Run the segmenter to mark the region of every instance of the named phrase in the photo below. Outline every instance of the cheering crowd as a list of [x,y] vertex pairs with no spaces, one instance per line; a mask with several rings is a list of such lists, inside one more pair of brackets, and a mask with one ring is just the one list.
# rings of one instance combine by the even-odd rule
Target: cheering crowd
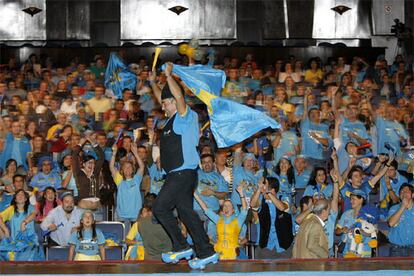
[[[126,235],[115,244],[127,246],[125,260],[165,260],[162,253],[176,251],[177,243],[194,245],[195,251],[216,251],[221,259],[255,259],[397,256],[414,256],[414,180],[414,149],[411,145],[414,137],[414,87],[413,66],[398,55],[391,64],[380,55],[374,63],[360,57],[333,57],[326,61],[316,57],[306,62],[292,56],[285,60],[278,60],[273,64],[258,64],[251,53],[242,58],[230,57],[215,61],[214,67],[225,71],[227,80],[221,96],[263,112],[281,125],[280,129],[266,129],[230,148],[218,148],[211,130],[206,106],[177,78],[167,70],[152,73],[144,56],[128,66],[137,78],[136,89],[123,89],[121,99],[104,85],[106,68],[104,56],[97,55],[89,65],[75,59],[66,67],[55,67],[49,59],[41,59],[34,54],[21,64],[14,58],[0,68],[0,240],[0,260],[45,260],[44,249],[56,246],[67,246],[69,260],[105,260],[105,246],[110,246],[110,236],[96,227],[98,221],[118,221],[124,223]],[[172,137],[168,145],[160,145],[160,137],[170,133],[171,104],[175,97],[179,119],[174,120],[174,131],[185,129],[193,118],[198,124],[190,138],[186,136],[179,146],[184,156],[183,164],[200,160],[195,178],[193,210],[187,210],[186,206],[170,204],[174,219],[167,218],[165,209],[160,207],[160,201],[168,205],[168,199],[181,200],[180,188],[160,193],[165,182],[172,182],[168,168],[178,157],[163,158],[162,147],[174,149],[178,145]],[[211,247],[197,248],[202,237],[187,222],[195,211],[202,223]],[[189,162],[186,144],[197,143],[198,156]],[[167,85],[171,90],[169,98],[158,97]],[[185,101],[178,103],[176,89],[183,90]],[[180,238],[174,238],[171,224],[180,228]],[[187,66],[188,60],[184,58],[175,62]]]

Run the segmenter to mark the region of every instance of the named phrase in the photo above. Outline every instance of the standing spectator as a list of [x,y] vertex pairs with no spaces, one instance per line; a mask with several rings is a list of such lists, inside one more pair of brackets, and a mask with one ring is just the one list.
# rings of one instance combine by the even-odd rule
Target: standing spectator
[[95,88],[95,93],[94,97],[86,101],[87,103],[88,111],[95,116],[95,121],[102,122],[102,118],[101,116],[111,108],[111,100],[105,97],[104,98],[105,88],[103,85],[97,85]]
[[139,214],[142,207],[142,201],[140,188],[145,166],[138,154],[136,144],[133,144],[131,148],[132,153],[139,167],[136,170],[134,163],[127,161],[122,162],[119,172],[115,167],[115,158],[117,151],[117,147],[115,144],[112,148],[112,157],[109,166],[114,180],[118,187],[116,212],[119,220],[125,223],[126,232],[129,232],[132,223],[137,220]]
[[328,243],[328,238],[324,230],[325,222],[328,218],[330,211],[330,205],[328,200],[324,199],[319,199],[314,205],[312,214],[309,215],[302,223],[299,231],[295,239],[293,250],[293,258],[308,258],[312,259],[321,258],[328,258],[329,254]]
[[7,160],[12,159],[16,160],[17,166],[18,167],[22,166],[25,171],[28,171],[28,166],[27,157],[29,152],[31,152],[31,147],[29,142],[22,134],[22,130],[19,121],[13,121],[11,127],[11,133],[7,134],[3,150],[0,154],[0,167],[4,169],[6,164]]
[[409,184],[402,184],[399,190],[399,195],[401,203],[392,206],[388,214],[388,222],[391,228],[388,237],[391,244],[390,252],[390,256],[395,257],[410,257],[414,256],[414,233],[413,229],[414,225],[414,210],[413,206],[414,196],[414,187]]
[[[87,138],[82,138],[79,144],[72,149],[72,172],[75,178],[78,189],[79,195],[79,200],[84,198],[93,197],[99,197],[99,185],[98,181],[100,172],[104,161],[104,154],[101,148],[95,142],[91,136]],[[80,156],[80,152],[87,141],[90,143],[96,156],[96,159],[94,156],[87,154],[83,154],[83,156]]]

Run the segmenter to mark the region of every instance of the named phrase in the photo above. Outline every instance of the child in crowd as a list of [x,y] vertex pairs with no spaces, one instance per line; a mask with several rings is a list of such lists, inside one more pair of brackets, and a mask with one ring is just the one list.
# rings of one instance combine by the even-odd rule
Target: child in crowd
[[68,261],[73,261],[71,260],[79,261],[94,261],[105,260],[105,239],[103,234],[100,230],[96,228],[94,215],[92,211],[86,210],[81,217],[81,221],[79,229],[73,232],[70,239],[69,243],[70,244]]

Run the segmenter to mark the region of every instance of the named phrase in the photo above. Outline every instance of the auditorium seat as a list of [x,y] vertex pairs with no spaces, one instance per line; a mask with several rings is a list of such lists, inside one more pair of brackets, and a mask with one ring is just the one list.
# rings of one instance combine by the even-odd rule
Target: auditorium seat
[[68,260],[69,252],[69,246],[50,246],[52,247],[48,247],[46,251],[46,260],[49,261],[66,261]]

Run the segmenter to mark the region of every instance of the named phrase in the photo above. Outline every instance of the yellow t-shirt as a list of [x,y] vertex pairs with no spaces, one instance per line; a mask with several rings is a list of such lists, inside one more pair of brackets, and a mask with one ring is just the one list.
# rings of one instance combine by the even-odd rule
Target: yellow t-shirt
[[118,172],[117,172],[115,176],[113,178],[114,181],[117,186],[119,186],[120,182],[121,183],[123,179],[122,175]]

